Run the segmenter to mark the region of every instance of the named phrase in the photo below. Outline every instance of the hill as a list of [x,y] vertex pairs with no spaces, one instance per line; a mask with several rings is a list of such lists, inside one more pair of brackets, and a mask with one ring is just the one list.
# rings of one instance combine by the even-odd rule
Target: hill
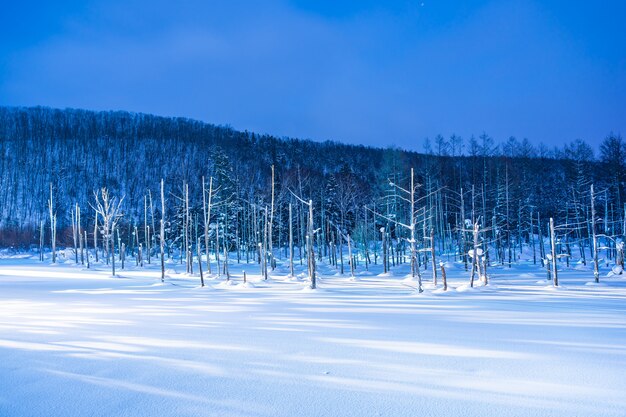
[[[275,210],[277,218],[272,232],[285,243],[287,207],[293,199],[290,190],[314,201],[316,222],[328,225],[329,218],[347,232],[355,231],[367,217],[365,205],[399,218],[408,215],[396,188],[389,186],[390,182],[407,187],[410,168],[415,169],[419,197],[428,196],[429,213],[439,219],[438,234],[454,230],[460,218],[460,190],[464,191],[463,212],[482,217],[485,224],[506,224],[509,231],[524,233],[532,213],[556,217],[564,223],[577,213],[584,217],[584,196],[593,181],[597,185],[600,214],[616,229],[623,221],[623,155],[617,163],[609,157],[597,162],[581,142],[539,157],[533,147],[505,144],[499,149],[488,135],[468,141],[465,155],[456,155],[439,143],[438,155],[417,153],[396,149],[381,149],[330,142],[318,142],[262,135],[183,118],[169,118],[119,111],[104,112],[70,109],[0,107],[0,245],[7,246],[36,243],[41,222],[49,223],[50,186],[53,191],[53,210],[58,214],[59,240],[69,243],[72,211],[76,204],[83,208],[83,220],[88,224],[94,216],[90,207],[96,190],[106,187],[119,197],[124,196],[124,224],[129,230],[145,221],[147,199],[158,196],[160,180],[164,178],[170,231],[175,234],[174,219],[180,216],[184,184],[188,184],[192,213],[200,214],[202,206],[202,178],[213,178],[217,191],[215,199],[227,207],[220,215],[233,221],[227,225],[227,235],[242,237],[244,224],[253,220],[253,205],[263,208],[271,202],[271,165],[275,167]],[[161,217],[157,203],[148,213],[152,221]],[[618,140],[621,148],[621,138],[611,137],[604,141]]]

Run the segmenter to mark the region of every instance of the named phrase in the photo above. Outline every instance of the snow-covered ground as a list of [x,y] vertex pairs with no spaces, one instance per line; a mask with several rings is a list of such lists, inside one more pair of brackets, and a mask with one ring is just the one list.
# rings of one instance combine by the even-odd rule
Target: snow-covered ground
[[[55,265],[26,256],[0,258],[0,416],[541,416],[626,416],[626,277],[602,277],[600,285],[587,285],[594,279],[590,269],[561,271],[561,289],[551,287],[539,267],[528,265],[492,269],[490,286],[467,289],[468,275],[461,264],[448,264],[450,291],[444,293],[427,285],[425,294],[417,295],[405,265],[382,277],[379,265],[367,273],[360,266],[358,280],[336,275],[336,269],[320,265],[319,291],[306,291],[307,282],[287,279],[287,268],[280,264],[268,282],[260,280],[257,264],[231,266],[234,285],[208,279],[208,287],[199,288],[199,278],[184,275],[184,266],[168,263],[168,282],[160,284],[158,266],[120,271],[115,279],[104,265],[88,270],[69,261]],[[241,285],[244,268],[252,285]]]

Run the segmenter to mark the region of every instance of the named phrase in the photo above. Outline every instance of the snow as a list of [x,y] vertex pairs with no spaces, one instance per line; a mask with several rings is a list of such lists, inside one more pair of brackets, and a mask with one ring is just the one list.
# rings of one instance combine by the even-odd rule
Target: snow
[[[131,266],[112,279],[108,268],[100,264],[89,270],[71,263],[39,263],[35,257],[3,257],[0,266],[0,416],[437,416],[626,416],[626,276],[604,277],[609,268],[604,268],[599,285],[586,285],[594,279],[592,270],[565,269],[559,273],[560,289],[539,278],[545,275],[541,266],[523,263],[512,269],[505,267],[490,268],[490,284],[484,288],[478,280],[472,289],[463,264],[447,260],[448,292],[432,285],[431,271],[423,271],[425,293],[417,294],[416,284],[405,279],[410,272],[406,264],[382,275],[382,265],[372,266],[368,274],[359,265],[357,282],[326,265],[319,265],[318,289],[310,290],[307,280],[291,280],[282,264],[266,282],[255,272],[259,265],[231,264],[231,283],[205,276],[207,287],[201,287],[199,277],[184,275],[185,265],[168,263],[168,279],[161,285],[157,262],[142,269]],[[243,285],[243,268],[247,272],[248,285]],[[298,263],[296,274],[306,272]]]

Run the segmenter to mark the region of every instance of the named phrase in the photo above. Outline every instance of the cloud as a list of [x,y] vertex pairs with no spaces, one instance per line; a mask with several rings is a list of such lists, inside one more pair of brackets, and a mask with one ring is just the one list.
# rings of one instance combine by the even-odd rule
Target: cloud
[[[351,9],[333,9],[332,4],[307,2],[187,1],[176,7],[165,1],[92,2],[87,11],[66,21],[63,31],[10,56],[6,77],[0,80],[0,95],[7,104],[129,110],[190,117],[250,130],[290,136],[340,140],[381,146],[392,144],[419,149],[416,140],[439,133],[468,135],[486,130],[500,139],[512,134],[539,140],[597,134],[600,129],[620,130],[612,124],[618,114],[587,103],[608,98],[600,82],[601,72],[571,45],[571,35],[559,30],[541,8],[524,1],[492,2],[469,9],[448,10],[439,2],[416,9],[397,1],[384,8],[370,2]],[[566,117],[575,115],[576,123]]]

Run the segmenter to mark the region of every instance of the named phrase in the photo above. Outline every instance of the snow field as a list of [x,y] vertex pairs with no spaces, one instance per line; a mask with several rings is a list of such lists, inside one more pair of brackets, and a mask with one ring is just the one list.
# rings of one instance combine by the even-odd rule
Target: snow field
[[[104,264],[89,270],[71,263],[39,263],[36,256],[0,258],[0,416],[458,416],[626,416],[626,280],[623,276],[602,277],[599,285],[586,285],[594,279],[590,269],[573,267],[560,273],[561,288],[553,289],[540,268],[531,264],[492,268],[490,286],[470,288],[463,264],[447,263],[449,292],[432,286],[430,271],[424,271],[425,292],[418,295],[406,264],[381,277],[381,265],[359,271],[355,281],[324,264],[319,266],[319,290],[308,290],[303,268],[297,265],[296,277],[289,279],[287,266],[280,264],[267,282],[260,279],[258,264],[231,264],[232,284],[210,278],[203,289],[197,276],[186,276],[184,264],[169,263],[166,283],[160,283],[157,263],[142,269],[133,266],[113,278]],[[250,285],[241,281],[244,268]]]

